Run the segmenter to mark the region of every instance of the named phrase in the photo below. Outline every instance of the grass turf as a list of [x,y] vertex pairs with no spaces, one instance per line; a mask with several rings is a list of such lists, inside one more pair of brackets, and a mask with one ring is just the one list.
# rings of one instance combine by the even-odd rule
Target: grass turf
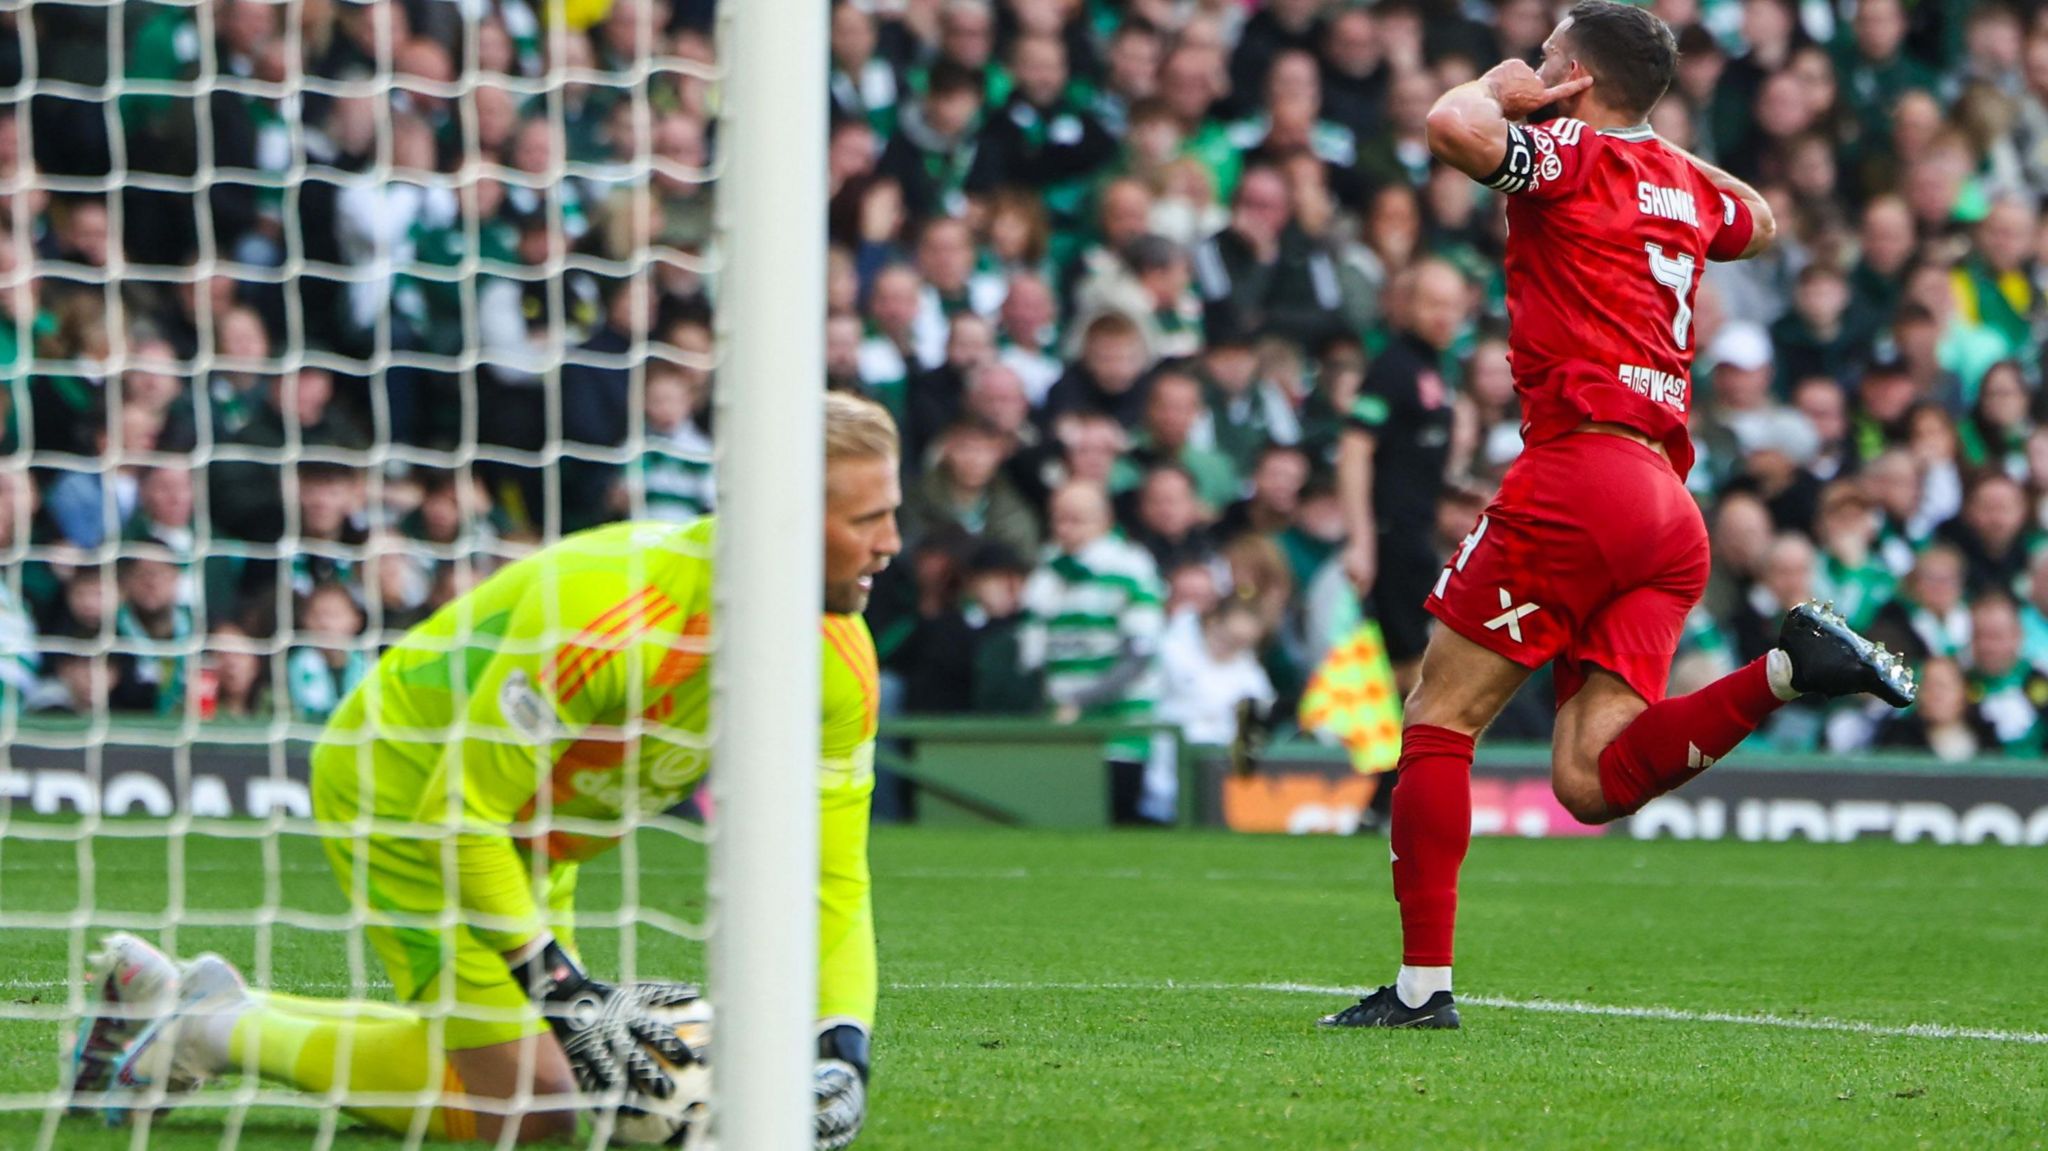
[[[2006,848],[1639,843],[1625,840],[1479,841],[1465,871],[1459,986],[1470,998],[1463,1033],[1318,1033],[1312,1020],[1345,1000],[1323,989],[1384,980],[1396,962],[1396,924],[1381,841],[1283,840],[1204,834],[964,832],[882,828],[873,842],[883,983],[873,1108],[862,1150],[1434,1147],[2042,1147],[2048,1143],[2048,1046],[1989,1038],[1888,1035],[1697,1019],[1701,1013],[1769,1014],[1782,1020],[2038,1032],[2048,1020],[2048,936],[2041,855]],[[74,848],[11,838],[0,845],[0,914],[65,910],[81,903]],[[188,906],[236,909],[260,903],[264,877],[259,843],[192,839],[186,858]],[[165,907],[166,842],[105,839],[92,847],[98,908],[152,911]],[[643,836],[641,898],[694,920],[701,916],[701,854],[670,836]],[[271,979],[278,988],[330,993],[346,982],[346,952],[334,936],[278,927]],[[19,1003],[61,998],[69,937],[62,931],[7,929],[14,972],[0,994]],[[0,1020],[0,1096],[45,1091],[57,1078],[55,1024]],[[279,887],[283,906],[333,912],[343,906],[312,843],[286,839]],[[307,1147],[321,1113],[272,1107],[249,1114],[240,1147]],[[156,1125],[149,1147],[215,1147],[225,1111],[189,1108]],[[183,927],[177,949],[216,948],[248,966],[255,940],[247,929]],[[129,1135],[74,1118],[56,1128],[57,1148],[130,1147]],[[642,964],[693,973],[694,947],[642,929]],[[0,1113],[0,1151],[37,1146],[41,1114]],[[1672,1009],[1688,1018],[1652,1019],[1534,1009],[1563,1002]],[[586,906],[618,906],[617,865],[597,863],[581,885]],[[594,966],[609,964],[617,934],[585,932]],[[345,1122],[337,1147],[394,1146]]]

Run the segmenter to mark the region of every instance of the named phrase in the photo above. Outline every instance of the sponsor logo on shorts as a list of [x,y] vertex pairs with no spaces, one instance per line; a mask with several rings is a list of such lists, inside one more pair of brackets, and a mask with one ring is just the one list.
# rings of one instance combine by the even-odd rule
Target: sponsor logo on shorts
[[1485,629],[1496,631],[1505,628],[1513,642],[1525,643],[1520,624],[1522,619],[1540,610],[1540,606],[1532,602],[1515,605],[1509,592],[1504,588],[1498,588],[1498,595],[1502,613],[1484,624]]

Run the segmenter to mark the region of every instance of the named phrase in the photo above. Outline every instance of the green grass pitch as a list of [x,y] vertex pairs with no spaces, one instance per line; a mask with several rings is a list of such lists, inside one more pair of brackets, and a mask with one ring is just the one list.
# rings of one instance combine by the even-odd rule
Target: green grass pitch
[[[861,1149],[1419,1148],[1764,1147],[2044,1147],[2048,1135],[2048,879],[2040,852],[1999,848],[1479,840],[1466,867],[1459,989],[1468,1001],[1462,1033],[1318,1033],[1312,1022],[1352,988],[1392,974],[1397,936],[1383,841],[1266,839],[1201,833],[1050,834],[881,828],[873,841],[883,986],[873,1109]],[[0,844],[0,913],[61,911],[80,904],[74,848],[10,837]],[[186,900],[193,907],[253,907],[263,896],[262,846],[256,841],[190,841]],[[98,908],[150,911],[165,906],[166,842],[104,839],[93,847]],[[641,899],[695,920],[701,913],[702,855],[669,836],[642,835]],[[67,940],[63,932],[11,929],[0,993],[20,1003],[62,996]],[[331,992],[346,977],[345,950],[334,936],[277,928],[272,979],[279,988]],[[57,1077],[55,1025],[0,1022],[0,1095],[46,1090]],[[335,912],[342,904],[312,843],[288,838],[281,847],[283,906]],[[248,1115],[240,1147],[304,1148],[317,1130],[318,1112],[278,1108]],[[218,1145],[225,1111],[192,1108],[159,1123],[148,1146],[185,1149]],[[218,949],[248,966],[255,942],[247,930],[185,927],[178,950]],[[695,949],[642,929],[642,963],[695,973]],[[66,1119],[58,1148],[128,1148],[131,1133]],[[35,1146],[41,1114],[0,1113],[0,1151]],[[583,881],[587,905],[618,906],[618,868],[600,862]],[[618,938],[594,931],[583,944],[596,967],[609,965]],[[342,1148],[392,1147],[394,1139],[343,1125]]]

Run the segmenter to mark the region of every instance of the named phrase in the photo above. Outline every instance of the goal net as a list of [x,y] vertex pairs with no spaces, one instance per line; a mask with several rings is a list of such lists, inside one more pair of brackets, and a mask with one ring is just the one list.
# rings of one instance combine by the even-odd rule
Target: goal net
[[[451,951],[461,912],[408,910],[374,860],[346,846],[372,832],[429,843],[451,838],[466,797],[450,786],[446,818],[394,818],[367,800],[345,822],[317,819],[308,766],[314,743],[397,638],[510,562],[576,530],[624,519],[687,521],[734,493],[747,510],[771,502],[711,446],[712,379],[745,351],[718,338],[734,286],[721,252],[748,251],[744,222],[719,219],[734,144],[721,129],[735,86],[719,62],[736,17],[705,0],[39,0],[0,7],[0,357],[7,369],[0,467],[0,940],[0,1146],[56,1148],[99,1139],[96,1098],[66,1092],[80,1019],[111,1012],[85,985],[95,949],[109,931],[131,931],[179,960],[216,951],[261,992],[390,1003],[395,993],[378,930]],[[592,973],[622,980],[706,977],[708,798],[628,819],[584,817],[575,773],[557,772],[513,824],[521,842],[620,840],[574,873],[574,940]],[[426,1140],[437,1084],[406,1092],[299,1091],[232,1074],[177,1109],[132,1114],[132,1144],[323,1147],[350,1140],[344,1107],[417,1107],[405,1145]],[[442,708],[466,716],[480,663],[498,651],[554,651],[579,632],[571,589],[551,586],[539,635],[467,612],[431,641]],[[647,783],[634,748],[656,723],[634,697],[603,736],[627,796]],[[564,853],[537,847],[520,856],[560,895]],[[384,785],[363,733],[356,744],[358,799]],[[422,748],[458,735],[507,739],[458,725],[413,733]],[[622,545],[614,562],[639,587],[651,560]],[[670,645],[700,658],[711,645],[695,633]],[[450,1010],[428,1007],[438,1053]],[[727,589],[721,612],[759,605]],[[609,1126],[585,1123],[582,1141],[600,1145]],[[445,890],[460,881],[443,851]]]

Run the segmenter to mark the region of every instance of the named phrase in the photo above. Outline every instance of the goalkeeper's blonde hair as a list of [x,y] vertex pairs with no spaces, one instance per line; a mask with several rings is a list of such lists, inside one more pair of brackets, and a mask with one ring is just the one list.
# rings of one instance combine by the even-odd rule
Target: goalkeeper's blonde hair
[[841,392],[826,392],[825,397],[825,455],[827,463],[887,457],[894,458],[900,456],[900,443],[897,429],[892,417],[884,407],[870,400]]

